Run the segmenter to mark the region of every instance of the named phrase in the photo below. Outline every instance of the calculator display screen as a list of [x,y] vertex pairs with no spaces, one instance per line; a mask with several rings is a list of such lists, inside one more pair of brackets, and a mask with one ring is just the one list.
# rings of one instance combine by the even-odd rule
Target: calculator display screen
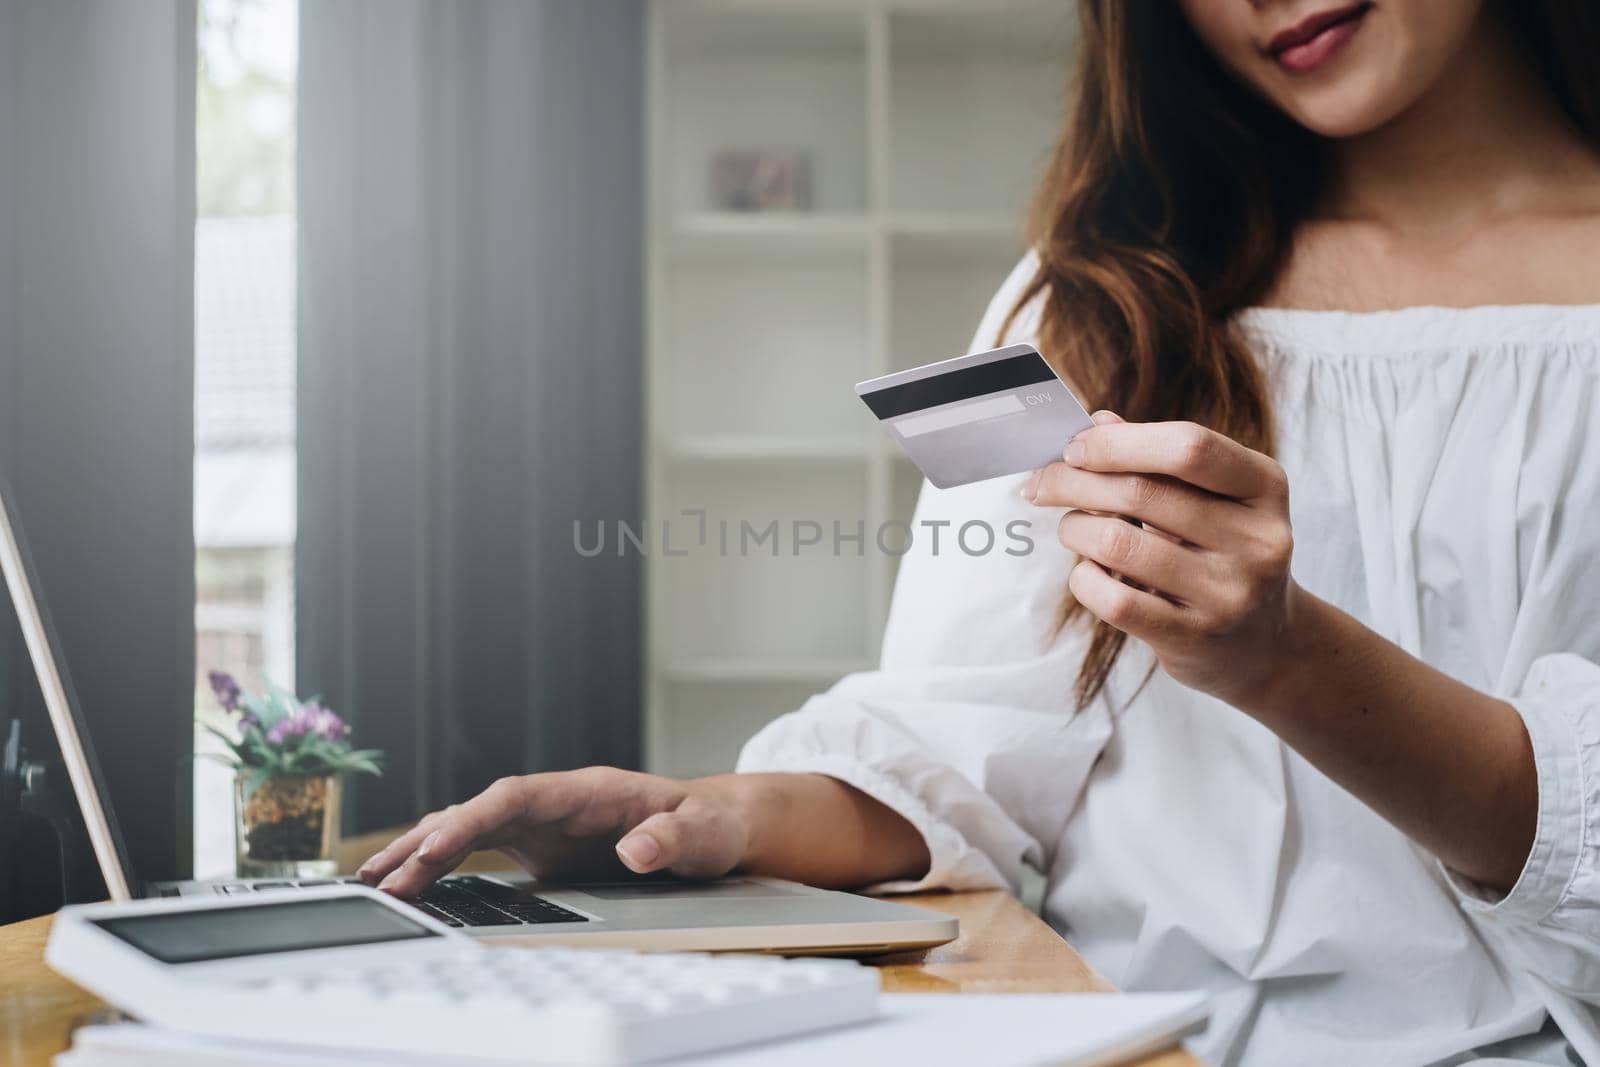
[[179,964],[267,954],[345,947],[441,936],[386,905],[361,897],[339,897],[246,906],[124,916],[94,920],[94,925],[164,963]]

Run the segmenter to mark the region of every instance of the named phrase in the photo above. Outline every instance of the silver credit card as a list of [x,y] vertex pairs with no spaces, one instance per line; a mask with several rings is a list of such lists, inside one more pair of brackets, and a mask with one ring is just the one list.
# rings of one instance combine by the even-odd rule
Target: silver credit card
[[1020,344],[950,359],[858,383],[856,393],[934,486],[947,488],[1039,468],[1059,460],[1069,438],[1093,424],[1088,413],[1032,344]]

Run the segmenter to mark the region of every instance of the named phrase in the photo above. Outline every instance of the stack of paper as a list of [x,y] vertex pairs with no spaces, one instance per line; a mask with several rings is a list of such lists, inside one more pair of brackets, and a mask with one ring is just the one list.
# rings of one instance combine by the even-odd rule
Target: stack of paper
[[[927,1067],[1109,1067],[1162,1049],[1203,1024],[1210,1010],[1201,994],[888,994],[881,997],[882,1015],[872,1022],[830,1030],[793,1040],[742,1047],[692,1059],[665,1061],[674,1067],[847,1067],[854,1064],[914,1063]],[[55,1058],[56,1067],[378,1067],[406,1067],[395,1056],[218,1041],[128,1023],[87,1027],[76,1032],[73,1048]],[[442,1061],[429,1056],[428,1067],[485,1067],[485,1060]],[[537,1049],[527,1049],[517,1062],[539,1064]]]

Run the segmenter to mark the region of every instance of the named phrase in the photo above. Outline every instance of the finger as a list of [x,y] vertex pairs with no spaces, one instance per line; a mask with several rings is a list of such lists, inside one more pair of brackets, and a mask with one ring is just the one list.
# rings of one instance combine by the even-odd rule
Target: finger
[[1148,640],[1179,628],[1184,620],[1183,609],[1154,594],[1137,589],[1114,577],[1095,561],[1086,559],[1079,562],[1070,573],[1068,584],[1073,597],[1087,610],[1116,629],[1135,637]]
[[[402,898],[414,897],[438,879],[453,870],[471,854],[472,848],[448,855],[430,847],[425,852],[423,847],[415,851],[377,885],[380,890]],[[425,841],[425,846],[431,846],[439,832],[435,830]]]
[[566,813],[564,803],[570,791],[563,786],[559,775],[533,775],[499,779],[472,799],[446,812],[428,839],[419,842],[415,855],[420,863],[440,865],[454,855],[468,853],[476,848],[494,847],[513,824],[520,827],[548,822]]
[[1250,500],[1287,491],[1281,468],[1270,458],[1209,429],[1189,422],[1121,423],[1094,426],[1075,435],[1063,453],[1066,463],[1092,471],[1162,474],[1237,500]]
[[1208,558],[1197,549],[1176,543],[1117,517],[1070,510],[1060,521],[1057,534],[1062,545],[1083,558],[1093,560],[1107,570],[1127,577],[1168,597],[1187,603],[1203,595],[1209,586],[1210,566]]
[[369,885],[376,885],[409,857],[435,828],[450,809],[426,815],[411,829],[397,837],[377,853],[364,862],[357,871],[357,876]]
[[1041,507],[1059,507],[1133,517],[1192,543],[1212,547],[1232,537],[1243,516],[1249,514],[1234,502],[1165,475],[1096,472],[1072,466],[1063,462],[1043,467],[1035,484],[1032,502]]
[[616,845],[617,855],[629,869],[642,874],[666,869],[685,878],[717,878],[735,868],[743,853],[744,845],[741,834],[721,810],[689,800],[676,810],[651,816],[627,833]]
[[[1121,417],[1110,411],[1102,409],[1094,412],[1090,417],[1093,424],[1098,425],[1105,425],[1124,422]],[[1035,470],[1026,478],[1021,494],[1032,503],[1035,499],[1035,494],[1041,471]]]
[[391,871],[376,886],[381,890],[405,897],[413,896],[454,869],[474,851],[497,847],[514,839],[534,820],[529,817],[535,806],[529,802],[532,795],[559,791],[559,785],[546,782],[543,791],[534,779],[542,776],[502,779],[466,803],[447,809],[418,842],[410,854],[402,855]]

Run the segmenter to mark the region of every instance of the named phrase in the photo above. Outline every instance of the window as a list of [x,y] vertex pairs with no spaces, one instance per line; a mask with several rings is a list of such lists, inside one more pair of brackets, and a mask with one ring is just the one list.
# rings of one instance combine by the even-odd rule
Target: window
[[[195,472],[197,711],[212,720],[217,712],[205,676],[213,668],[231,672],[248,688],[259,688],[263,675],[292,688],[294,662],[293,551],[296,527],[295,426],[295,295],[296,279],[294,179],[297,10],[295,0],[202,0],[199,9],[196,113],[197,203],[195,253]],[[194,871],[200,878],[232,873],[232,774],[217,762],[201,759],[194,769]],[[197,725],[195,752],[219,752],[216,740]]]

